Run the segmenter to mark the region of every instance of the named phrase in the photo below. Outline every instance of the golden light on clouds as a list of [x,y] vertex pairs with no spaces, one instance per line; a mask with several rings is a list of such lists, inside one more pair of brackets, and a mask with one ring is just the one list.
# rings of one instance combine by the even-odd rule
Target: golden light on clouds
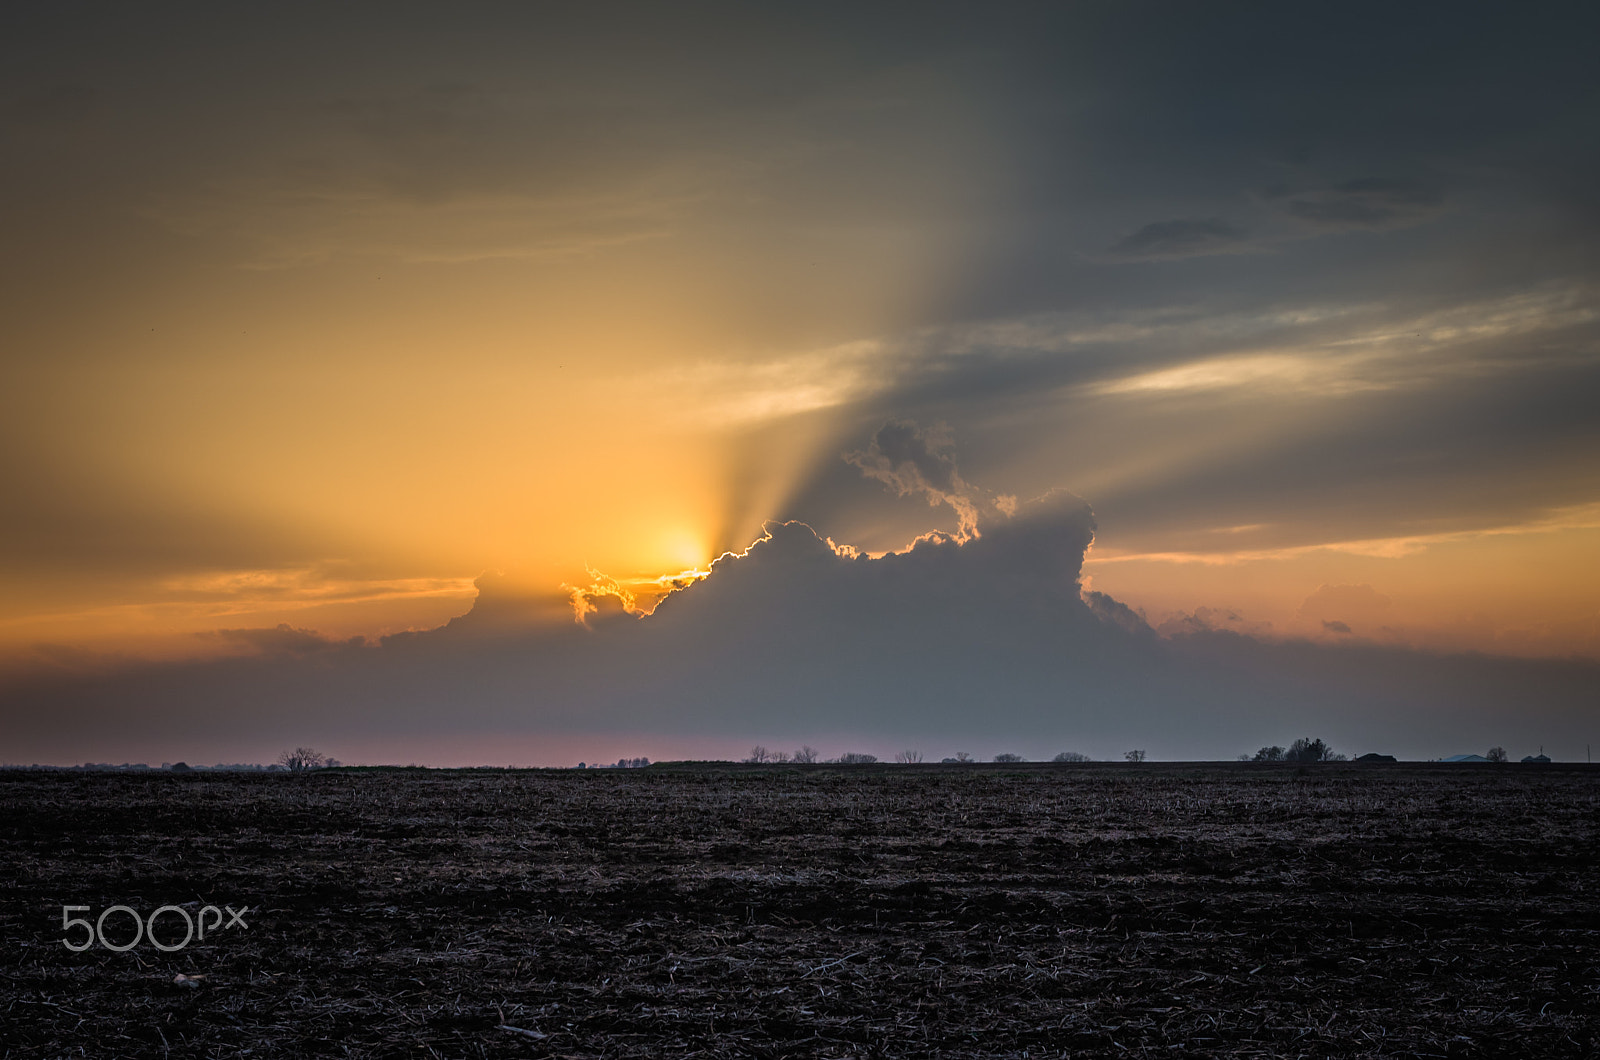
[[[1278,549],[1227,550],[1220,539],[1215,551],[1140,553],[1096,546],[1084,564],[1095,588],[1144,609],[1154,623],[1203,608],[1236,614],[1241,630],[1276,637],[1306,637],[1330,643],[1356,639],[1438,650],[1545,656],[1594,655],[1600,635],[1600,508],[1584,505],[1530,525],[1373,540],[1335,542]],[[1382,612],[1321,611],[1306,605],[1329,586],[1361,587],[1385,602]]]
[[[1097,32],[970,25],[912,30],[895,18],[843,34],[795,14],[751,12],[708,31],[661,12],[548,27],[542,14],[504,15],[505,27],[331,19],[314,43],[269,19],[248,40],[219,28],[152,26],[139,48],[63,25],[54,45],[17,56],[1,115],[11,145],[0,321],[1,652],[41,643],[177,646],[215,629],[286,624],[342,637],[435,627],[469,609],[479,576],[499,577],[556,614],[568,585],[630,594],[638,610],[779,518],[809,519],[827,537],[878,555],[933,529],[964,530],[959,489],[931,507],[845,460],[891,421],[937,431],[984,503],[1067,488],[1094,505],[1102,528],[1089,564],[1097,585],[1157,612],[1233,607],[1287,630],[1325,635],[1299,608],[1321,585],[1373,585],[1415,642],[1600,652],[1579,630],[1596,585],[1595,331],[1600,322],[1585,198],[1550,182],[1590,156],[1516,170],[1504,145],[1451,140],[1454,121],[1422,123],[1444,141],[1402,152],[1417,128],[1372,130],[1368,145],[1285,146],[1279,112],[1195,97],[1169,51],[1050,53]],[[1346,111],[1312,92],[1295,105],[1342,129]],[[1462,612],[1497,614],[1490,640]],[[1437,82],[1478,85],[1479,68]]]
[[[1264,393],[1304,393],[1325,398],[1378,390],[1427,387],[1450,377],[1492,375],[1508,366],[1493,359],[1450,357],[1464,343],[1523,337],[1581,327],[1600,320],[1600,314],[1579,288],[1531,293],[1456,306],[1374,328],[1339,330],[1297,349],[1250,349],[1103,381],[1087,387],[1089,393],[1100,396],[1198,392],[1238,389]],[[1378,306],[1351,306],[1338,313],[1281,313],[1256,321],[1256,327],[1276,325],[1320,325],[1374,312]],[[1164,325],[1105,335],[1119,341],[1147,338],[1178,325]],[[1538,354],[1520,353],[1515,365],[1526,369]]]

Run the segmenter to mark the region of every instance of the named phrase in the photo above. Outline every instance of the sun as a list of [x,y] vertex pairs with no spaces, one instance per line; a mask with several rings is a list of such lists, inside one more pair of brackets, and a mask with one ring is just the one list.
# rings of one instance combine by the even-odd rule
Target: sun
[[709,549],[703,535],[690,528],[680,526],[667,529],[660,534],[657,543],[657,553],[663,562],[663,566],[675,571],[699,569],[709,560]]

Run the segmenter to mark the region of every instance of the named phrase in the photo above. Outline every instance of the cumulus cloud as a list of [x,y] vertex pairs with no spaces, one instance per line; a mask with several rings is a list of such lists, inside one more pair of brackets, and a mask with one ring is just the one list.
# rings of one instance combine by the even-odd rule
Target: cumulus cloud
[[[351,761],[400,745],[417,760],[471,737],[501,757],[540,761],[542,746],[625,735],[632,750],[662,757],[654,741],[867,741],[1076,743],[1107,755],[1134,744],[1163,757],[1220,757],[1314,729],[1335,743],[1427,756],[1446,710],[1452,739],[1509,742],[1508,728],[1543,741],[1579,740],[1600,664],[1439,656],[1340,637],[1336,644],[1265,640],[1266,627],[1232,610],[1201,608],[1151,627],[1140,612],[1083,584],[1082,566],[1098,527],[1089,504],[1064,489],[1006,507],[978,504],[982,492],[960,476],[947,438],[896,420],[850,462],[900,493],[970,503],[970,533],[924,533],[905,548],[874,555],[832,540],[804,521],[768,521],[759,539],[669,592],[650,613],[629,604],[629,589],[598,576],[581,590],[581,624],[559,594],[530,595],[502,577],[484,576],[472,612],[435,630],[335,643],[305,629],[229,630],[215,636],[250,650],[203,660],[39,667],[0,675],[0,705],[13,755],[39,760],[250,757],[300,742],[337,747]],[[1388,599],[1368,585],[1322,585],[1298,616],[1334,633],[1388,607]],[[1537,688],[1537,708],[1505,712]]]
[[[501,572],[487,572],[474,579],[473,584],[477,592],[470,610],[450,620],[436,632],[458,637],[498,637],[521,634],[529,629],[569,622],[579,607],[571,586],[540,590],[532,589]],[[595,598],[608,596],[602,585],[584,588],[584,593]],[[592,609],[596,611],[604,610],[606,605],[596,604]]]
[[[1082,591],[1082,561],[1095,535],[1095,516],[1083,499],[1060,490],[986,520],[982,536],[925,535],[904,550],[873,557],[832,541],[801,521],[771,522],[753,545],[715,561],[709,575],[671,594],[647,617],[628,616],[616,595],[599,595],[587,624],[506,622],[527,608],[500,579],[483,578],[473,616],[432,631],[333,646],[306,630],[231,631],[229,637],[275,650],[197,661],[12,673],[0,680],[0,714],[7,718],[10,754],[39,760],[246,754],[300,741],[340,747],[346,759],[361,760],[365,747],[406,745],[419,760],[444,741],[478,733],[483,747],[517,747],[514,758],[537,761],[545,743],[578,735],[629,734],[630,746],[656,757],[649,740],[915,740],[934,745],[987,738],[1055,745],[1065,738],[1108,754],[1135,741],[1162,756],[1218,756],[1310,729],[1338,743],[1424,755],[1446,709],[1451,739],[1512,740],[1506,728],[1538,730],[1545,743],[1577,734],[1600,668],[1593,664],[1452,658],[1398,649],[1267,642],[1238,632],[1240,615],[1201,610],[1157,638],[1139,613],[1103,593]],[[1329,587],[1322,599],[1366,598],[1371,587]],[[1503,704],[1524,701],[1537,687],[1539,707],[1512,718]],[[935,461],[925,477],[953,488],[953,468]]]
[[948,432],[937,429],[922,429],[911,423],[891,422],[880,428],[866,449],[845,454],[846,461],[858,467],[863,474],[884,484],[901,496],[921,495],[934,507],[943,504],[950,506],[959,518],[958,538],[963,540],[977,533],[977,508],[971,497],[971,489],[961,478],[951,451],[953,447]]
[[1150,626],[1142,610],[1131,607],[1102,592],[1096,591],[1084,591],[1083,598],[1086,606],[1101,622],[1136,636],[1152,636],[1155,632]]
[[[555,733],[580,729],[705,733],[820,732],[878,728],[957,731],[987,709],[1018,713],[1036,727],[1049,715],[1106,700],[1104,662],[1140,649],[1131,614],[1107,598],[1088,605],[1080,591],[1081,563],[1094,534],[1094,515],[1082,499],[1059,491],[1019,507],[1014,519],[997,516],[982,536],[925,535],[904,551],[873,557],[834,543],[801,522],[771,522],[749,549],[717,559],[708,576],[671,594],[647,617],[624,616],[616,595],[594,596],[591,605],[616,615],[586,614],[586,625],[509,625],[500,616],[521,606],[498,579],[483,578],[474,614],[434,631],[399,635],[338,653],[302,651],[185,663],[141,664],[115,676],[36,673],[0,689],[0,710],[27,725],[23,704],[49,699],[75,717],[72,726],[37,726],[34,737],[71,732],[138,738],[184,730],[189,738],[240,739],[265,733],[351,745],[355,735],[481,730]],[[232,634],[304,649],[318,642],[311,633],[287,630]],[[224,716],[200,708],[223,699],[234,705]]]
[[1165,260],[1254,250],[1246,231],[1216,218],[1204,219],[1176,219],[1150,223],[1122,239],[1106,253],[1116,261]]
[[[963,539],[948,535],[926,534],[905,550],[874,557],[833,543],[802,522],[767,523],[763,537],[744,552],[714,561],[708,578],[662,601],[651,621],[676,628],[696,617],[696,638],[704,632],[697,623],[714,619],[742,625],[778,613],[784,623],[832,630],[864,625],[863,616],[878,614],[900,632],[934,624],[946,631],[977,626],[979,620],[1009,622],[1019,611],[1081,625],[1094,617],[1080,595],[1082,559],[1096,532],[1090,505],[1070,493],[1061,490],[1020,506],[1015,517],[990,521],[984,534]],[[874,639],[880,634],[863,629],[857,636]]]
[[580,624],[587,626],[616,611],[637,615],[641,611],[636,594],[617,579],[597,570],[587,569],[591,583],[582,586],[562,585],[563,590],[568,593],[575,619]]
[[879,429],[866,449],[844,453],[844,461],[856,467],[868,478],[882,483],[899,496],[923,496],[931,507],[947,504],[959,519],[954,538],[958,543],[980,535],[980,522],[990,519],[1011,519],[1019,510],[1018,497],[976,489],[962,478],[954,458],[952,433],[944,426],[923,428],[909,421],[891,421]]

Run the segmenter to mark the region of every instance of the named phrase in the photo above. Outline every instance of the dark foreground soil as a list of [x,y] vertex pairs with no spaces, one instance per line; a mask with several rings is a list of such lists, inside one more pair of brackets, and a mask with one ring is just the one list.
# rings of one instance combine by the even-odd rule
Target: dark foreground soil
[[[758,768],[529,772],[336,772],[296,776],[0,773],[0,1056],[400,1056],[477,1057],[1600,1056],[1600,771],[1538,767],[1148,766]],[[62,906],[157,908],[249,905],[246,923],[167,954],[144,942],[126,952],[63,947]],[[113,941],[132,939],[132,922],[118,912],[105,922]],[[167,913],[161,930],[169,945],[182,935],[180,917]]]

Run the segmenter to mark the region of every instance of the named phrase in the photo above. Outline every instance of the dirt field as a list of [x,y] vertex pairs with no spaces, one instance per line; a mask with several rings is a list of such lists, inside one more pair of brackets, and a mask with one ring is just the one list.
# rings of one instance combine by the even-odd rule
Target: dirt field
[[[664,768],[549,772],[325,772],[307,775],[0,773],[0,1056],[400,1056],[481,1057],[1600,1056],[1600,770],[1556,767],[1120,766]],[[88,919],[119,903],[146,915],[163,905],[251,907],[245,922],[167,954],[145,941],[125,952],[65,949],[62,906],[89,906]],[[103,927],[113,945],[133,938],[132,917],[114,912]],[[165,913],[157,936],[170,946],[182,937],[182,916]]]

